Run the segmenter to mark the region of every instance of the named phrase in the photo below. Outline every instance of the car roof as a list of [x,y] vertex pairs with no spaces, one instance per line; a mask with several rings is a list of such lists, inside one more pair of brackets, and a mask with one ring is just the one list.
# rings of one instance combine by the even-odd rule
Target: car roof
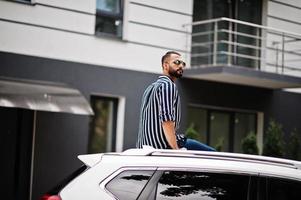
[[90,167],[94,165],[100,161],[103,156],[110,155],[127,156],[131,156],[166,157],[173,157],[178,158],[182,157],[189,158],[199,158],[208,159],[233,161],[253,163],[270,165],[271,166],[276,166],[294,169],[300,170],[301,174],[301,162],[293,160],[257,155],[242,154],[238,153],[218,152],[202,151],[180,150],[156,149],[149,147],[145,147],[142,149],[129,149],[123,152],[119,153],[111,153],[95,154],[81,155],[77,157],[88,166]]
[[79,156],[79,159],[83,161],[87,166],[93,167],[99,163],[102,165],[110,166],[110,170],[124,168],[139,168],[139,169],[151,167],[155,167],[160,169],[189,170],[193,169],[196,170],[221,172],[222,173],[230,173],[249,174],[273,177],[286,178],[301,181],[301,162],[287,159],[270,157],[265,156],[223,152],[196,151],[186,150],[172,150],[148,148],[144,148],[142,149],[129,149],[123,152],[117,153],[108,153],[89,155],[85,155]]
[[241,161],[253,163],[259,163],[286,167],[300,170],[301,173],[301,162],[299,161],[292,160],[280,158],[271,157],[258,155],[254,155],[237,153],[221,152],[201,151],[181,150],[161,149],[146,148],[142,149],[130,149],[123,152],[118,155],[127,156],[163,156],[176,157],[199,158],[209,158],[218,160]]

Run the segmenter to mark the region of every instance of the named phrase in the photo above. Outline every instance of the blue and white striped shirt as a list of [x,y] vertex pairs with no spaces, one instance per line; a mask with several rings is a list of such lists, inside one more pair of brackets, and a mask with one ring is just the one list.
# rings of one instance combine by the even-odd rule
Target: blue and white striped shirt
[[180,117],[181,113],[180,106],[180,100],[177,88],[174,82],[167,76],[160,76],[157,81],[148,86],[143,95],[142,99],[142,103],[140,113],[140,121],[139,125],[138,138],[136,146],[138,148],[142,148],[143,145],[148,145],[158,149],[166,149],[170,147],[166,138],[163,131],[162,122],[167,121],[175,121],[175,130],[179,129]]

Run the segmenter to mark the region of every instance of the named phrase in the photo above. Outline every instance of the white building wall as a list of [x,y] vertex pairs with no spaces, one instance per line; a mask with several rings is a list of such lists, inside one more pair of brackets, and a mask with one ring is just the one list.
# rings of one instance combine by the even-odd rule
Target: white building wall
[[[301,39],[301,0],[267,0],[266,26],[271,27],[289,32],[294,33]],[[290,67],[288,68],[284,68],[284,74],[289,75],[297,76],[301,76],[301,40],[293,42],[285,42],[284,49],[288,51],[294,51],[300,55],[288,54],[284,54],[284,66]],[[281,52],[282,48],[282,43],[283,39],[281,35],[277,35],[269,32],[267,34],[267,47],[277,48],[277,44],[274,42],[279,42],[278,46],[279,50],[277,58],[276,51],[268,50],[266,55],[267,57],[267,62],[273,64],[278,63],[278,73],[282,73],[282,56]],[[268,71],[277,72],[277,69],[268,65],[264,68]],[[284,40],[290,40],[293,38],[285,37]],[[300,71],[291,69],[290,68],[296,68]]]
[[[26,4],[8,1],[0,1],[0,51],[77,62],[92,64],[103,66],[156,73],[161,73],[160,58],[167,50],[176,50],[182,53],[184,57],[189,58],[189,53],[187,50],[190,43],[189,35],[181,25],[192,22],[193,0],[125,0],[124,13],[124,30],[123,39],[104,37],[94,35],[96,6],[96,0],[35,0],[33,4]],[[190,59],[186,59],[188,63]]]

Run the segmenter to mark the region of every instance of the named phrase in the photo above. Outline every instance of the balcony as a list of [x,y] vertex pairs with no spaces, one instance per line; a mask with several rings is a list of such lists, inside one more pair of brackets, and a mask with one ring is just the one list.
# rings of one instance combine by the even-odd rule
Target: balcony
[[301,34],[293,33],[278,29],[223,17],[221,18],[206,20],[184,25],[187,30],[192,29],[192,33],[188,35],[187,44],[192,43],[188,47],[188,51],[191,52],[191,68],[187,69],[184,77],[213,81],[267,88],[275,89],[286,88],[296,88],[301,87]]

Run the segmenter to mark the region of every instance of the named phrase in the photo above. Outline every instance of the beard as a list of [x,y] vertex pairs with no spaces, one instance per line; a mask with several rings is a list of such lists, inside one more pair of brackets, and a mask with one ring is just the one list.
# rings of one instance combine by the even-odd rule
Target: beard
[[173,68],[169,68],[169,71],[168,72],[171,77],[180,78],[182,77],[183,73],[183,69],[179,69],[175,70]]

